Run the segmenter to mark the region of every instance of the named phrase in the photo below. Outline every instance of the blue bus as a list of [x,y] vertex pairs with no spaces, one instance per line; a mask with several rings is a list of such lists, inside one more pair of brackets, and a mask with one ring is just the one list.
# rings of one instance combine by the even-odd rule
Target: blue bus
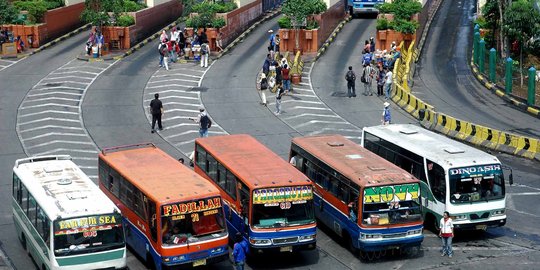
[[346,4],[345,5],[347,10],[351,16],[356,15],[354,14],[371,13],[378,13],[378,10],[375,5],[382,4],[386,1],[384,0],[347,0]]

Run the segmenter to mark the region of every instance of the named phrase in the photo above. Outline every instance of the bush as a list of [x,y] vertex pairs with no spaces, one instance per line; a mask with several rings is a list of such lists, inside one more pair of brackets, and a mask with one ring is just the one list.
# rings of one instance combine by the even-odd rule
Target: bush
[[379,13],[384,14],[388,14],[393,12],[393,4],[391,3],[385,3],[381,4],[377,4],[376,7],[378,9]]
[[117,22],[117,26],[127,27],[135,24],[135,20],[132,16],[125,14],[119,16]]
[[488,24],[485,19],[484,17],[480,17],[478,18],[474,21],[474,25],[478,24],[480,28],[486,29],[488,28]]
[[6,0],[0,0],[0,24],[9,24],[14,22],[17,18],[17,16],[19,12],[16,7],[12,5]]
[[57,1],[51,0],[47,1],[44,1],[45,7],[49,10],[61,7],[65,6],[64,1],[60,0],[55,0]]
[[124,1],[123,6],[123,11],[126,12],[133,12],[146,8],[145,5],[143,5],[133,1]]
[[314,14],[318,14],[322,13],[326,11],[327,7],[325,2],[321,0],[311,0],[312,3],[310,5],[312,8],[311,13]]
[[221,28],[225,26],[226,24],[226,23],[225,19],[220,17],[217,17],[212,20],[211,25],[214,28]]
[[285,29],[290,29],[292,28],[291,19],[287,16],[282,16],[282,17],[277,20],[279,21],[277,21],[280,28]]
[[319,28],[319,25],[318,21],[314,20],[308,20],[306,25],[306,29],[309,30],[311,30]]
[[389,29],[390,25],[388,20],[385,18],[379,18],[381,19],[377,19],[376,29],[379,30],[385,30]]
[[416,21],[414,21],[399,19],[391,22],[391,28],[398,32],[405,34],[414,34],[416,30],[419,26],[419,23]]
[[34,2],[33,1],[34,5],[30,6],[28,10],[29,20],[32,23],[37,23],[41,22],[47,9],[44,3],[45,2]]

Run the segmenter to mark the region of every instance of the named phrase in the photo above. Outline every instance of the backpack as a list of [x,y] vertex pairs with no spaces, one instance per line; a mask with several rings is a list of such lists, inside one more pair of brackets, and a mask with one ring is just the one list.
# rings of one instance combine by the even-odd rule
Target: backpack
[[348,71],[346,76],[346,80],[349,82],[354,82],[356,79],[356,77],[353,71],[351,70],[352,71]]
[[364,68],[363,73],[361,77],[361,82],[363,83],[367,83],[366,74],[366,68]]
[[206,55],[208,52],[208,48],[207,46],[209,45],[203,44],[201,47],[201,53],[202,55]]
[[260,83],[260,88],[261,90],[265,90],[268,89],[268,82],[266,78],[263,78]]
[[203,115],[205,116],[201,117],[200,124],[201,124],[201,128],[209,129],[211,127],[212,123],[211,119],[207,116],[209,115]]

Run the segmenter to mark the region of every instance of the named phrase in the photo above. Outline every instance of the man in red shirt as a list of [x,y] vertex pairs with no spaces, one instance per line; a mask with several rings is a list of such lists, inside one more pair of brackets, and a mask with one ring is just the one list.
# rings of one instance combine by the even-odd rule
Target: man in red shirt
[[445,253],[450,258],[452,258],[453,254],[452,245],[452,238],[454,237],[453,228],[453,224],[452,220],[449,216],[449,212],[445,211],[440,221],[440,229],[439,236],[441,237],[442,241],[442,252],[441,256],[445,256]]
[[285,91],[285,93],[287,93],[291,90],[290,87],[290,83],[289,68],[287,64],[285,64],[281,70],[282,74],[283,87]]

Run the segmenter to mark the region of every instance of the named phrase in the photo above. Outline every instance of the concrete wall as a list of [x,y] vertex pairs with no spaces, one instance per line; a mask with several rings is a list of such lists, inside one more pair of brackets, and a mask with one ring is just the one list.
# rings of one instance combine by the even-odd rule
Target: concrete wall
[[83,3],[86,1],[84,0],[65,0],[64,3],[65,1],[65,6],[69,6],[81,3]]

